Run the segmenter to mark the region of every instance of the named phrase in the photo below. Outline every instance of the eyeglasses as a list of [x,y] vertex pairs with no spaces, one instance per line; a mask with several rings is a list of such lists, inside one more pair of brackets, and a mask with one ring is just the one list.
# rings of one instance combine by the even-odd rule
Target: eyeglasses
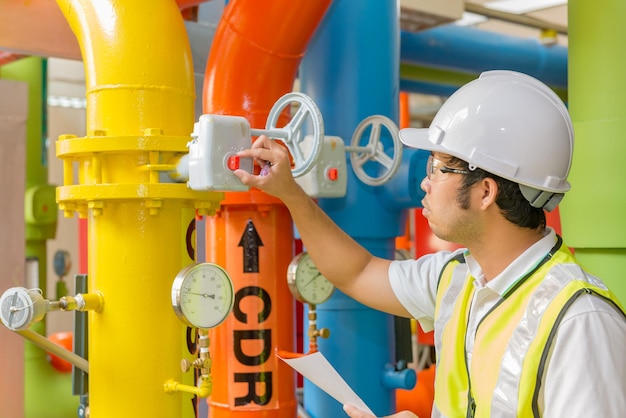
[[[437,180],[435,178],[437,170],[442,173],[469,174],[472,172],[468,170],[457,169],[444,166],[442,161],[430,155],[427,162],[427,177],[429,181]],[[438,179],[443,181],[443,178]]]

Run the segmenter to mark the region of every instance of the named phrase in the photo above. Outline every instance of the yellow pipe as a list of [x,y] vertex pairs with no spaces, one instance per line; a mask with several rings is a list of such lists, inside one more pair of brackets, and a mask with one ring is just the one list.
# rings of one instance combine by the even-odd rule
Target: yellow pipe
[[94,310],[92,311],[101,312],[104,306],[104,297],[99,291],[94,293],[80,294],[73,296],[66,296],[61,298],[58,303],[61,310],[68,311],[72,310],[85,311]]
[[185,385],[171,379],[165,382],[164,389],[166,393],[184,392],[193,394],[201,398],[206,398],[210,396],[212,392],[212,378],[210,373],[212,362],[209,352],[209,339],[207,330],[203,329],[198,329],[198,347],[200,351],[199,358],[192,362],[185,360],[181,362],[183,373],[192,368],[196,368],[200,370],[199,384],[197,386]]
[[[164,393],[163,386],[169,380],[182,380],[180,365],[185,329],[170,307],[171,282],[182,266],[193,261],[182,251],[188,225],[194,218],[194,208],[201,213],[214,213],[223,195],[219,193],[202,193],[190,191],[185,184],[160,183],[157,171],[166,163],[187,152],[186,146],[194,121],[194,91],[191,52],[182,18],[175,2],[170,0],[56,0],[79,42],[85,67],[87,108],[86,115],[87,138],[62,135],[57,143],[57,156],[63,159],[66,171],[76,166],[79,172],[65,173],[63,186],[56,189],[59,207],[72,217],[74,212],[88,219],[88,288],[90,293],[101,292],[107,302],[101,312],[89,311],[89,387],[90,417],[104,418],[118,415],[180,417],[191,396],[170,396]],[[76,173],[78,178],[78,184],[71,183]]]
[[212,386],[210,382],[206,380],[202,380],[199,386],[184,385],[171,379],[164,383],[164,388],[165,392],[169,394],[177,392],[183,392],[190,393],[196,395],[200,398],[207,398],[211,393],[211,388]]

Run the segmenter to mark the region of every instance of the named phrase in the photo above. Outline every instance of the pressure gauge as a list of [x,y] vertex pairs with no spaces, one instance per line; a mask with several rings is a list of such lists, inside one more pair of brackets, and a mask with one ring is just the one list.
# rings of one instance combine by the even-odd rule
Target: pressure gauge
[[45,305],[42,295],[36,290],[31,290],[21,287],[14,287],[5,291],[0,298],[0,319],[5,326],[13,331],[26,329],[34,322],[41,320],[45,314]]
[[288,267],[288,274],[287,276],[289,288],[293,295],[302,302],[319,305],[329,299],[334,290],[334,285],[321,274],[315,265],[307,252],[302,252],[292,260]]
[[173,282],[171,295],[173,308],[178,317],[189,326],[204,329],[212,328],[223,322],[231,311],[234,303],[234,291],[232,282],[227,272],[218,265],[210,263],[201,263],[189,266],[180,271]]

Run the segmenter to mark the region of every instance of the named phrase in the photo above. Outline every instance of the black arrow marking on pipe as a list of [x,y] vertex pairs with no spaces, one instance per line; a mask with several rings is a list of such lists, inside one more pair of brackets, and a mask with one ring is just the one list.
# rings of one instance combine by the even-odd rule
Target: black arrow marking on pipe
[[259,273],[259,264],[258,247],[264,245],[258,234],[252,220],[248,220],[238,246],[243,248],[243,273]]

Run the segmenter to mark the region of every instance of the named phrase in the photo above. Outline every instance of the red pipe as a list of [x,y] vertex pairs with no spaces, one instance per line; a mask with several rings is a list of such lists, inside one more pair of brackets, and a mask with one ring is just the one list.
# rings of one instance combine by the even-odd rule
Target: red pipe
[[[214,418],[241,416],[292,418],[297,415],[296,378],[294,371],[274,355],[277,350],[295,351],[295,302],[287,287],[286,274],[288,265],[294,254],[293,226],[288,211],[280,201],[257,190],[246,192],[228,192],[218,214],[207,219],[206,259],[224,267],[231,274],[236,294],[235,309],[225,323],[210,332],[213,365],[212,376],[215,382],[209,404],[209,417]],[[257,0],[231,0],[226,7],[215,34],[207,64],[203,96],[203,113],[246,116],[252,128],[263,128],[272,107],[278,98],[292,90],[298,67],[310,40],[332,0],[299,2],[288,0],[261,2]],[[245,242],[256,243],[246,257]]]
[[7,64],[8,64],[22,58],[26,57],[28,55],[18,54],[12,53],[4,51],[0,51],[0,66]]
[[176,0],[176,2],[180,10],[184,10],[193,7],[197,6],[209,0]]

